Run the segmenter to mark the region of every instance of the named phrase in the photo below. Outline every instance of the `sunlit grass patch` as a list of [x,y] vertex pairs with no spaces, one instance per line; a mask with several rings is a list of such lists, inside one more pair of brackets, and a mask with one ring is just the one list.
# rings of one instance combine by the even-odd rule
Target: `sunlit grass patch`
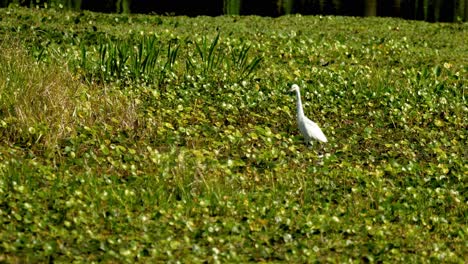
[[67,67],[59,67],[53,64],[37,62],[29,56],[17,39],[5,39],[2,43],[3,52],[0,56],[1,61],[0,72],[3,81],[1,85],[2,129],[3,140],[26,147],[41,150],[56,150],[60,142],[77,134],[77,130],[81,127],[91,127],[105,123],[111,123],[120,129],[131,129],[136,121],[135,103],[131,99],[105,85],[100,86],[93,84],[84,84],[71,74]]
[[23,142],[26,146],[40,142],[46,145],[55,145],[60,138],[66,137],[68,133],[67,128],[71,127],[73,112],[76,106],[74,98],[79,91],[79,86],[73,79],[72,75],[54,66],[48,67],[35,62],[26,52],[17,40],[6,39],[2,42],[1,67],[0,73],[3,81],[1,87],[2,127],[3,137],[15,142]]

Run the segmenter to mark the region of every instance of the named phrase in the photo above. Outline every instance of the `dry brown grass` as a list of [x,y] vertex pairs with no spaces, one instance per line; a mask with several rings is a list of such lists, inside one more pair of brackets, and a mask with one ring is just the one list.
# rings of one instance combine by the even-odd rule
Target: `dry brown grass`
[[28,54],[23,46],[17,40],[9,39],[1,42],[0,65],[0,132],[4,140],[11,144],[18,144],[29,147],[33,146],[40,149],[55,149],[60,142],[76,132],[78,127],[82,126],[92,127],[96,125],[109,123],[116,129],[132,129],[137,122],[137,107],[134,101],[115,89],[109,89],[103,85],[83,83],[70,72],[66,66],[50,63],[43,63],[37,62]]

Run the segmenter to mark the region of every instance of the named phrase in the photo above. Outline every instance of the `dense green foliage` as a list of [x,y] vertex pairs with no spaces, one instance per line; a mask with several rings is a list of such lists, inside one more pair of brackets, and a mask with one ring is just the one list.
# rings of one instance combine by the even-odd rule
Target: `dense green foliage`
[[[467,24],[432,24],[395,19],[291,16],[274,19],[254,17],[176,17],[107,15],[92,13],[63,13],[52,10],[0,9],[0,221],[0,261],[15,262],[57,261],[62,262],[206,262],[375,262],[466,262],[467,206],[466,188],[467,170],[467,61]],[[306,115],[321,126],[330,143],[310,148],[304,145],[296,127],[294,96],[286,93],[293,82],[301,85]],[[317,154],[322,147],[326,155],[321,159]]]
[[238,0],[209,0],[187,1],[111,0],[90,1],[76,0],[0,0],[0,8],[19,6],[34,8],[54,8],[77,11],[84,10],[97,12],[114,13],[166,14],[196,16],[205,15],[209,16],[230,15],[256,15],[277,17],[283,15],[295,14],[310,15],[370,16],[393,17],[421,20],[432,22],[449,22],[468,21],[468,2],[464,0],[390,0],[385,1],[371,0],[263,0],[259,2]]

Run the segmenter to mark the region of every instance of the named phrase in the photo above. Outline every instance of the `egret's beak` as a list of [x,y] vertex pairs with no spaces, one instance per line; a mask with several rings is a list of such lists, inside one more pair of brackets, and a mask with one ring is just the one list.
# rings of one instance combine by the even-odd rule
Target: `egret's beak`
[[288,91],[290,92],[294,92],[298,90],[300,88],[295,84],[294,84],[290,87],[292,88]]

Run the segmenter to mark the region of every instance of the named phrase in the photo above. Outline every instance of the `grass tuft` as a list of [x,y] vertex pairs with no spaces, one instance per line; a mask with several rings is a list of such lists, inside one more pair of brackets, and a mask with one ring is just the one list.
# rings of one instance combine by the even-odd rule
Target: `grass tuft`
[[14,39],[4,39],[1,47],[4,52],[0,56],[0,78],[5,81],[0,84],[1,100],[2,125],[0,130],[4,141],[40,151],[57,151],[61,142],[77,134],[80,127],[91,127],[101,125],[105,123],[113,123],[119,131],[133,129],[137,120],[135,103],[118,91],[109,90],[109,87],[82,83],[68,71],[68,68],[60,67],[56,64],[37,62],[31,58],[20,42]]

